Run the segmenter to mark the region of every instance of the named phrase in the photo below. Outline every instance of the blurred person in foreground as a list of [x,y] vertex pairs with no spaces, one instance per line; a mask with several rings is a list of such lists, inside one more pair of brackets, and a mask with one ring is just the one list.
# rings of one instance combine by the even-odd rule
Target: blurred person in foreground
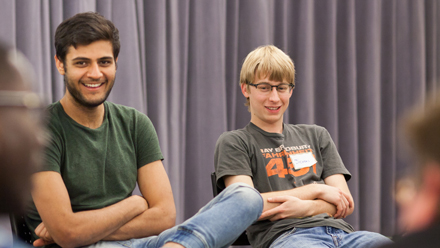
[[400,225],[404,233],[403,237],[394,244],[385,247],[389,248],[398,247],[418,247],[429,248],[440,247],[440,98],[439,100],[440,92],[437,92],[437,98],[432,97],[424,106],[416,108],[403,122],[403,130],[406,137],[406,141],[416,160],[415,163],[414,174],[399,181],[397,185],[396,200],[400,208],[399,219]]
[[[25,68],[25,59],[19,53],[6,49],[6,47],[0,44],[0,180],[1,184],[0,191],[0,214],[5,220],[8,213],[22,213],[25,205],[30,196],[31,181],[30,177],[40,164],[41,140],[36,136],[42,133],[40,123],[34,117],[35,108],[39,106],[39,101],[37,95],[31,92],[27,84],[28,81],[23,69],[29,72],[29,67]],[[11,233],[0,226],[0,247],[29,247],[16,240],[13,241]]]

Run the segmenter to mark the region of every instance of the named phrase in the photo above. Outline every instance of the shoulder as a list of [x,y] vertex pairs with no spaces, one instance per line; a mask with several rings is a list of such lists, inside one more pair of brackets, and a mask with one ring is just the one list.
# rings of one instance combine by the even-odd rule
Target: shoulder
[[55,116],[60,115],[63,110],[60,102],[58,101],[47,106],[45,110],[48,116],[51,117]]
[[61,105],[59,101],[55,102],[47,106],[46,109],[48,112],[52,112],[56,110],[59,105]]
[[248,139],[251,135],[249,132],[244,129],[237,129],[239,130],[234,130],[225,132],[220,135],[218,139],[217,143],[232,142],[244,141]]
[[107,102],[104,102],[106,108],[109,114],[109,118],[114,119],[116,119],[124,121],[130,121],[136,123],[140,122],[143,123],[151,123],[151,121],[148,117],[148,116],[134,108],[105,101]]
[[106,108],[110,112],[112,112],[124,114],[142,114],[141,112],[132,107],[130,107],[114,103],[106,101],[104,104]]
[[324,127],[314,124],[285,124],[284,128],[289,132],[294,132],[302,134],[313,135],[317,135],[319,136],[323,134],[324,133],[328,133],[327,129]]
[[234,151],[249,151],[251,146],[252,146],[252,138],[251,134],[244,129],[240,129],[238,130],[228,131],[221,134],[217,141],[216,146],[216,152],[224,153],[228,153]]
[[65,124],[66,122],[67,121],[63,121],[64,115],[65,114],[61,104],[58,100],[57,102],[53,103],[46,107],[45,117],[44,118],[46,119],[47,127],[50,130],[56,130],[61,128],[64,122]]

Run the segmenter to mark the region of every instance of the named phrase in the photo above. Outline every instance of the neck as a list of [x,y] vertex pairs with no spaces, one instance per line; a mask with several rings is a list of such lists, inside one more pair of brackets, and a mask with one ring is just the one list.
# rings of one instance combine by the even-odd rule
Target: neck
[[283,122],[281,121],[278,123],[259,123],[252,120],[251,121],[252,123],[257,126],[261,129],[267,132],[272,133],[278,133],[282,134],[283,132]]
[[78,103],[73,99],[70,99],[66,94],[60,101],[61,104],[66,114],[78,123],[82,125],[90,128],[95,129],[101,126],[103,122],[104,118],[105,111],[104,104],[100,104],[99,106],[91,108],[83,106]]

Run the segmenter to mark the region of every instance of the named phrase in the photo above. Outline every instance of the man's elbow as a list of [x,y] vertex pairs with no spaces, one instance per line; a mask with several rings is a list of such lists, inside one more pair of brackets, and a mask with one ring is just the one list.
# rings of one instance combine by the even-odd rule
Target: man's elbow
[[170,216],[167,218],[165,218],[164,229],[165,230],[171,228],[175,226],[176,218],[175,214],[174,216]]
[[73,247],[77,247],[83,245],[84,245],[78,237],[82,237],[73,229],[65,228],[65,230],[60,230],[60,229],[52,235],[52,237],[55,243],[64,248],[64,247],[68,248]]
[[151,226],[150,222],[146,219],[144,220],[145,228],[144,228],[146,232],[145,233],[146,236],[157,235],[166,230],[171,228],[175,226],[176,218],[176,211],[174,207],[164,206],[157,206],[150,208],[151,213],[155,216],[154,220],[156,224],[155,224],[153,228],[151,228]]
[[161,208],[161,212],[160,216],[161,216],[160,224],[160,228],[159,233],[175,226],[176,218],[176,210],[174,206],[168,206]]
[[176,209],[174,208],[170,208],[169,210],[168,208],[164,216],[164,230],[168,229],[174,226],[175,226],[176,218]]
[[74,226],[66,225],[64,226],[59,228],[54,232],[53,233],[52,237],[55,242],[55,243],[64,248],[64,247],[68,248],[73,247],[78,247],[90,244],[88,237],[84,234],[78,225]]

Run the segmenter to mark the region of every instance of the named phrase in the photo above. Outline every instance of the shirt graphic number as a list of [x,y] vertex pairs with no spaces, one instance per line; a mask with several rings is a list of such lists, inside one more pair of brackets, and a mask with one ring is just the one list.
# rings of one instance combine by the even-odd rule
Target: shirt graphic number
[[[284,164],[282,158],[272,158],[266,166],[266,169],[268,177],[270,177],[276,175],[281,178],[285,178],[285,175],[290,174],[296,177],[298,177],[304,175],[308,173],[310,169],[310,167],[303,168],[299,170],[295,171],[294,168],[293,164],[291,161],[290,157],[287,157],[288,163],[288,169],[284,168]],[[313,168],[313,171],[316,175],[316,164],[315,164],[311,167]]]

